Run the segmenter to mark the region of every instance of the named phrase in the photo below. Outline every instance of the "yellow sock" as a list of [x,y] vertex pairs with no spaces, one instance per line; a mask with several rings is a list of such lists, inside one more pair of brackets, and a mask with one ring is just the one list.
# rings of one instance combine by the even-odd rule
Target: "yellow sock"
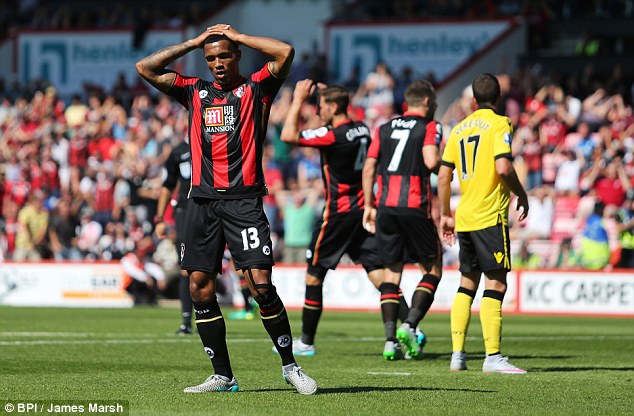
[[461,287],[455,297],[452,305],[450,318],[451,322],[452,352],[464,351],[465,340],[471,316],[471,307],[475,293],[475,292],[465,289]]
[[[500,353],[502,322],[502,302],[503,294],[500,292],[487,290],[483,296],[480,308],[480,318],[481,322],[486,354],[488,355]],[[495,292],[493,293],[486,293],[488,292]]]

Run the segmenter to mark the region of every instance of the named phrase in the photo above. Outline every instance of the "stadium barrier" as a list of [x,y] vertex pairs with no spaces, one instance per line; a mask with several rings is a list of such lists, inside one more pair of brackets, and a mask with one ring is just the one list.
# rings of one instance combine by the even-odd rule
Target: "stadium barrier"
[[[504,313],[527,314],[607,316],[634,317],[634,273],[626,270],[607,272],[540,270],[536,271],[512,271],[508,277],[508,288],[503,305]],[[97,262],[67,263],[46,262],[38,263],[19,263],[7,262],[0,265],[0,304],[18,306],[109,307],[132,307],[132,300],[123,289],[123,274],[119,263]],[[379,311],[379,292],[370,282],[362,268],[355,266],[340,266],[335,270],[329,272],[324,284],[324,308],[334,310]],[[273,271],[273,281],[280,296],[288,309],[301,309],[304,301],[305,265],[277,265]],[[443,271],[443,277],[436,293],[431,312],[448,312],[460,282],[460,274],[455,268]],[[420,279],[420,273],[417,268],[407,267],[404,271],[401,286],[406,299],[410,299]],[[478,310],[483,289],[481,283],[472,308]],[[238,291],[234,290],[234,305],[240,306],[243,301]]]
[[49,306],[72,307],[133,307],[133,301],[123,289],[123,272],[119,263],[100,262],[62,263],[41,262],[37,263],[14,263],[8,262],[0,265],[0,304],[16,306]]

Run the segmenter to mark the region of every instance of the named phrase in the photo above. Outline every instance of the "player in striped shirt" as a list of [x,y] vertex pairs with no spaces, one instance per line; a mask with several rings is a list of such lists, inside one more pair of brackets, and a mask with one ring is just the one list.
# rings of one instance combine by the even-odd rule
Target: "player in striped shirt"
[[[246,35],[227,24],[218,24],[208,28],[196,38],[162,49],[136,63],[138,73],[157,89],[173,97],[189,110],[189,137],[192,167],[184,242],[181,246],[181,268],[188,271],[197,327],[205,350],[212,362],[215,372],[202,384],[186,388],[185,393],[237,391],[239,387],[233,375],[226,343],[226,327],[215,293],[217,275],[220,271],[225,244],[229,247],[236,268],[244,270],[251,293],[259,305],[263,324],[281,356],[284,379],[303,394],[314,394],[318,385],[297,365],[292,352],[292,334],[286,310],[271,280],[273,261],[269,223],[263,210],[262,197],[267,193],[262,167],[262,151],[271,104],[290,68],[294,53],[290,45],[271,38]],[[214,81],[208,81],[195,77],[184,76],[167,68],[174,60],[201,48]],[[253,49],[271,58],[260,70],[245,78],[239,73],[240,45]]]

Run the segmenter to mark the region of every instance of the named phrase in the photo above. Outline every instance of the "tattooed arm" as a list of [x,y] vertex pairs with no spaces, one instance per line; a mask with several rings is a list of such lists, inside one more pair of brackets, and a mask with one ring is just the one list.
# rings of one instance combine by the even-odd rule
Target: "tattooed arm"
[[139,75],[161,92],[166,93],[172,85],[176,76],[175,73],[165,69],[169,64],[193,50],[202,47],[206,39],[212,34],[209,28],[197,37],[177,45],[170,46],[160,50],[142,59],[136,63],[136,69]]

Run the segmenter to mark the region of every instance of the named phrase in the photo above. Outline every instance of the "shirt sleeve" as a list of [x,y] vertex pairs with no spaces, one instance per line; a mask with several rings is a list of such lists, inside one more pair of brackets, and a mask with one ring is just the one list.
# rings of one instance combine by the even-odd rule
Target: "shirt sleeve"
[[442,165],[447,166],[451,168],[455,168],[456,158],[456,147],[454,138],[454,134],[453,129],[448,139],[442,155],[441,162]]
[[182,105],[189,110],[191,106],[190,104],[192,100],[192,93],[194,85],[199,81],[199,78],[193,77],[183,76],[177,73],[173,84],[168,91],[168,95],[173,97]]
[[500,123],[494,134],[493,140],[494,152],[494,157],[496,160],[500,158],[505,158],[512,159],[512,152],[511,148],[512,138],[513,129],[509,119],[505,117],[505,121]]
[[300,137],[298,141],[298,146],[311,147],[326,147],[332,145],[335,141],[335,135],[332,129],[325,127],[320,127],[322,128],[305,130],[300,133]]
[[426,129],[426,134],[425,139],[423,145],[435,145],[439,147],[442,140],[442,125],[434,120],[432,120],[427,124]]
[[259,86],[259,93],[261,94],[261,98],[270,105],[281,86],[285,78],[277,78],[271,73],[267,62],[260,70],[251,75],[251,81],[255,83]]

